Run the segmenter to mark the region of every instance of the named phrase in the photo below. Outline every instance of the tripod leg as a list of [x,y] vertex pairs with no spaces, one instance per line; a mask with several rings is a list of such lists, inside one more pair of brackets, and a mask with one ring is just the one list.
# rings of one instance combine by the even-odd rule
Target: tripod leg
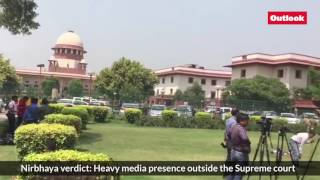
[[[266,135],[263,135],[262,140],[260,152],[260,159],[259,163],[260,161],[260,166],[262,166],[264,157],[265,146],[266,140]],[[262,174],[260,172],[259,174],[259,180],[261,180],[261,178]]]
[[[293,161],[291,148],[288,141],[286,134],[284,134],[284,136],[286,143],[290,156],[292,164],[295,165],[295,162]],[[297,170],[296,170],[295,174],[296,172],[296,179],[299,180],[299,176]]]
[[[268,165],[270,166],[270,154],[267,140],[267,135],[266,138],[265,146],[266,150],[266,153]],[[270,172],[270,180],[272,180],[272,175]]]
[[270,144],[271,149],[273,150],[273,146],[271,138],[271,133],[269,133],[268,136]]
[[[262,135],[261,135],[258,142],[257,148],[254,155],[252,162],[252,166],[254,166],[255,161],[257,157],[259,151],[261,147],[260,148],[262,140]],[[247,180],[249,180],[250,176],[250,174],[248,174]]]
[[315,153],[320,140],[320,138],[318,138],[317,142],[311,156],[309,160],[306,168],[301,179],[302,180],[304,179],[305,175],[306,175],[310,165],[312,161],[313,157]]

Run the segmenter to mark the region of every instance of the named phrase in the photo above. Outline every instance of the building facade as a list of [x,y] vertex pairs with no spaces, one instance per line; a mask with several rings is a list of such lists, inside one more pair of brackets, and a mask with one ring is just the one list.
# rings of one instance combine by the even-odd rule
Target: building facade
[[320,58],[304,55],[299,54],[291,53],[276,55],[272,55],[259,53],[254,53],[256,54],[251,54],[233,57],[232,60],[232,64],[227,66],[232,68],[232,73],[231,80],[243,78],[252,78],[257,75],[273,78],[277,78],[290,90],[298,88],[306,88],[308,84],[308,69],[311,67],[320,68]]
[[160,104],[173,105],[172,99],[174,95],[177,90],[185,91],[187,88],[192,86],[194,82],[198,82],[202,87],[205,93],[206,104],[210,104],[215,105],[221,98],[223,89],[230,84],[231,76],[231,71],[221,71],[206,69],[204,67],[193,64],[188,64],[188,65],[172,67],[164,69],[156,70],[155,73],[159,78],[160,83],[155,86],[154,89],[155,94],[150,100],[152,104]]
[[23,87],[28,88],[41,89],[41,84],[46,78],[53,77],[59,80],[58,96],[62,97],[66,95],[70,81],[78,79],[82,81],[83,83],[85,94],[89,95],[91,92],[92,83],[95,78],[93,74],[87,74],[87,64],[84,58],[85,50],[82,42],[80,38],[76,33],[72,31],[67,32],[62,34],[57,40],[55,44],[52,49],[53,53],[46,68],[44,64],[37,65],[37,68],[29,69],[16,69],[17,75],[21,77],[23,82]]

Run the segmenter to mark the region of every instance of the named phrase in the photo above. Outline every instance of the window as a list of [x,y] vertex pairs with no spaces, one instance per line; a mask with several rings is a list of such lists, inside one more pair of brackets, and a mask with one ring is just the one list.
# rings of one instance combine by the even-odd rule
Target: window
[[172,84],[174,81],[174,77],[171,77],[170,80]]
[[67,49],[67,54],[71,54],[71,49]]
[[170,94],[173,95],[173,89],[171,88],[170,90]]
[[201,84],[204,85],[206,84],[206,79],[201,79]]
[[301,70],[296,70],[295,75],[296,79],[301,79],[302,78],[302,74]]
[[76,55],[76,50],[73,50],[73,54]]
[[283,69],[279,69],[277,75],[278,78],[283,78],[284,77],[284,73]]
[[162,78],[162,84],[166,83],[165,82],[165,78]]
[[34,81],[35,84],[39,83],[37,82],[39,81]]
[[243,77],[246,77],[246,70],[244,69],[241,70],[241,75],[239,76]]
[[218,83],[217,82],[216,80],[211,80],[211,85],[214,86]]
[[34,88],[38,88],[38,85],[34,85]]
[[29,82],[29,80],[27,80],[24,82],[28,84]]
[[215,99],[216,97],[216,92],[215,91],[211,91],[211,99]]
[[231,81],[225,81],[225,86],[229,86],[231,83]]
[[194,80],[193,77],[189,77],[188,80],[189,83],[193,83]]
[[159,95],[159,89],[157,89],[156,95]]

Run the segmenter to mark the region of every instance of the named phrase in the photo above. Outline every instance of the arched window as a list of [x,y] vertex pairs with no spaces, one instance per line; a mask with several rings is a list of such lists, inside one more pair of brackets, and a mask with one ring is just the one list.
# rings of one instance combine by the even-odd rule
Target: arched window
[[73,50],[73,54],[76,55],[76,50]]

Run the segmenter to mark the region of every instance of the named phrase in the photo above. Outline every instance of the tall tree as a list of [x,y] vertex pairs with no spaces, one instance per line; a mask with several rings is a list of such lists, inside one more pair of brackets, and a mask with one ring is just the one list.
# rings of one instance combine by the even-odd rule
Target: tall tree
[[316,68],[310,68],[308,71],[308,83],[306,88],[299,89],[295,89],[294,92],[294,97],[297,99],[307,99],[320,100],[320,71],[315,69]]
[[0,27],[8,29],[11,33],[16,34],[31,34],[31,30],[37,29],[40,26],[38,22],[35,22],[35,17],[36,19],[37,14],[35,11],[36,7],[37,9],[37,4],[32,0],[0,0]]
[[68,94],[73,97],[78,96],[83,96],[83,84],[81,80],[73,80],[69,83],[68,90]]
[[257,76],[251,79],[237,79],[232,82],[230,86],[227,87],[225,91],[224,96],[229,102],[234,103],[248,101],[261,101],[265,102],[276,111],[283,111],[288,110],[291,103],[289,96],[290,96],[289,90],[285,86],[284,84],[277,79],[273,78],[268,78],[261,76]]
[[188,88],[184,91],[183,96],[184,101],[188,102],[188,104],[194,107],[199,108],[203,108],[205,97],[205,93],[202,88],[200,84],[197,82],[195,82],[192,86]]
[[53,77],[50,77],[46,79],[42,82],[42,89],[44,96],[49,97],[52,95],[52,89],[57,88],[59,88],[59,83],[58,79],[57,79]]
[[153,89],[154,85],[158,83],[159,81],[156,75],[151,70],[146,68],[141,64],[139,62],[130,60],[123,57],[119,60],[113,63],[112,67],[101,70],[95,82],[96,88],[103,94],[105,94],[112,98],[114,93],[116,93],[116,98],[121,100],[119,101],[123,101],[129,97],[124,98],[124,96],[120,94],[123,93],[123,89],[127,89],[127,87],[133,88],[132,92],[126,91],[127,94],[130,94],[130,96],[137,96],[133,92],[139,92],[139,96],[134,97],[137,101],[141,102],[147,99],[150,95],[154,94]]
[[184,100],[184,96],[182,91],[179,89],[177,90],[176,91],[173,98],[175,102],[176,101],[180,101]]
[[6,95],[12,94],[16,94],[18,89],[19,89],[20,79],[16,74],[14,67],[10,65],[10,61],[7,59],[5,59],[0,53],[0,93]]

